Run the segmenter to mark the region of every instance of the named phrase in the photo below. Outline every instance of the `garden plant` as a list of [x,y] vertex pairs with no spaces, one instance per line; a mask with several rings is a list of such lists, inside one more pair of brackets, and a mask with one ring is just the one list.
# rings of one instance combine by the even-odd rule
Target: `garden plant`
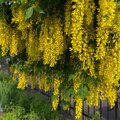
[[92,106],[98,106],[99,102],[98,103],[99,99],[104,100],[108,100],[110,107],[113,108],[117,99],[117,92],[119,88],[120,84],[120,0],[0,0],[0,42],[1,56],[8,58],[13,80],[18,81],[17,88],[23,90],[30,84],[32,89],[34,89],[37,83],[40,90],[51,93],[52,103],[52,109],[53,111],[57,110],[60,101],[63,110],[69,110],[71,101],[71,96],[74,100],[75,104],[75,118],[78,119],[82,117],[82,111],[83,101],[86,100],[87,105]]

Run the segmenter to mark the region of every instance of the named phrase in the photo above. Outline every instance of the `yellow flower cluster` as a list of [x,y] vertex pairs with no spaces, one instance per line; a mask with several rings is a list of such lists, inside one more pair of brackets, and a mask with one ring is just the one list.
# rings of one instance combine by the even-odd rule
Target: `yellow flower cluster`
[[55,97],[52,101],[52,106],[53,110],[56,110],[58,106],[59,102],[59,90],[60,84],[60,80],[56,79],[55,78],[53,85],[53,94]]
[[55,79],[53,85],[54,92],[53,90],[53,95],[58,96],[59,96],[59,92],[60,80]]
[[54,98],[56,99],[52,100],[52,109],[55,110],[57,109],[59,102],[59,98]]
[[83,25],[84,15],[84,11],[85,1],[83,0],[73,0],[71,1],[76,3],[72,4],[72,10],[73,8],[71,15],[71,27],[72,41],[71,39],[72,46],[71,50],[75,53],[79,53],[79,55],[82,51],[82,46],[83,42],[82,38],[83,32]]
[[[85,3],[85,14],[84,12],[85,16],[85,23],[84,24],[88,25],[88,26],[93,24],[94,14],[96,8],[95,5],[94,0],[86,0]],[[91,32],[91,31],[90,30],[90,32]]]
[[86,102],[88,104],[86,105],[93,106],[91,105],[98,106],[99,94],[99,87],[98,86],[96,87],[93,85],[89,85],[89,94],[86,98]]
[[[101,100],[106,100],[107,98],[108,102],[109,102],[110,108],[113,108],[115,106],[115,103],[117,98],[117,89],[116,89],[113,87],[113,84],[109,83],[108,84],[107,83],[101,83],[100,87],[99,86],[100,98]],[[107,84],[107,85],[106,84]]]
[[116,4],[115,0],[99,0],[99,8],[98,13],[99,11],[97,19],[98,20],[97,35],[96,33],[97,39],[97,45],[96,56],[95,54],[96,59],[103,59],[105,57],[106,53],[106,44],[107,44],[110,31],[110,27],[112,26],[113,22],[113,21],[115,17]]
[[89,42],[94,40],[94,26],[93,22],[95,9],[95,4],[93,0],[89,0],[85,2],[84,0],[79,0],[75,1],[72,2],[75,2],[72,6],[73,9],[71,14],[71,32],[72,36],[71,40],[72,46],[72,51],[74,51],[74,53],[78,53],[78,57],[81,62],[82,62],[82,66],[81,70],[87,71],[88,69],[88,73],[91,77],[92,76],[96,77],[95,70],[94,53],[94,49],[92,45],[89,45]]
[[18,75],[19,75],[19,70],[15,68],[13,71],[11,67],[11,71],[10,71],[12,74],[12,80],[16,80]]
[[64,48],[64,39],[62,30],[62,26],[60,18],[59,18],[55,15],[51,17],[52,16],[50,16],[46,18],[45,18],[44,22],[41,27],[42,27],[41,30],[39,38],[39,47],[40,55],[42,52],[43,56],[43,63],[45,64],[49,64],[51,68],[52,67],[57,63],[57,61],[61,58],[59,57],[63,54]]
[[18,54],[18,46],[20,37],[18,31],[16,30],[12,30],[11,42],[10,47],[10,55],[13,56],[14,56]]
[[[106,57],[102,60],[101,61],[99,68],[99,73],[101,80],[100,92],[101,94],[101,99],[105,99],[107,98],[111,107],[112,107],[116,104],[115,103],[117,96],[117,89],[115,88],[119,87],[120,71],[119,69],[120,65],[118,62],[118,56],[116,52],[114,51],[116,50],[111,49],[113,50],[109,50],[107,53]],[[105,90],[103,89],[106,88]]]
[[85,71],[89,70],[88,71],[88,73],[91,77],[92,76],[96,77],[95,70],[94,54],[94,48],[92,46],[88,45],[90,40],[88,33],[89,31],[84,32],[86,31],[84,31],[83,41],[84,43],[82,46],[82,50],[81,48],[82,52],[82,53],[78,55],[78,56],[80,60],[81,62],[82,60],[82,68],[81,69]]
[[26,49],[28,57],[28,60],[29,62],[38,61],[38,39],[36,31],[35,31],[31,29],[29,31],[28,38],[26,44]]
[[[16,28],[17,30],[21,32],[22,33],[18,33],[21,34],[21,41],[19,43],[19,49],[20,53],[24,48],[25,50],[26,45],[26,41],[28,38],[28,32],[30,28],[31,30],[32,26],[32,21],[31,20],[29,21],[25,21],[25,8],[23,6],[21,7],[22,6],[16,8],[15,6],[12,10],[12,17],[13,15],[12,20],[12,24],[16,24],[17,25]],[[28,1],[23,1],[26,2]]]
[[79,90],[80,86],[82,82],[79,77],[79,76],[76,75],[75,81],[74,79],[73,81],[73,85],[74,93],[77,94]]
[[39,89],[44,90],[46,92],[48,92],[50,89],[50,84],[48,84],[47,79],[47,77],[45,73],[43,72],[39,78],[38,79],[38,83]]
[[82,109],[83,103],[81,102],[83,102],[81,98],[79,97],[81,96],[75,96],[75,104],[76,102],[75,107],[75,118],[77,119],[81,118],[82,114]]
[[12,23],[14,23],[18,25],[17,28],[19,30],[24,32],[24,30],[31,27],[31,23],[30,25],[29,22],[25,21],[25,11],[24,13],[25,9],[26,8],[19,6],[21,7],[16,8],[16,7],[12,9],[12,15],[13,15],[12,19]]
[[[72,89],[75,95],[75,111],[76,119],[81,117],[82,113],[82,96],[77,96],[81,85],[85,85],[88,87],[89,93],[86,98],[87,105],[92,106],[92,105],[97,106],[99,99],[103,100],[108,99],[111,109],[115,104],[117,97],[117,91],[120,86],[120,10],[117,8],[115,0],[98,0],[98,4],[93,0],[66,0],[64,8],[62,3],[62,11],[58,9],[54,8],[50,8],[45,9],[45,12],[50,14],[39,15],[35,10],[35,8],[41,4],[39,0],[32,6],[34,7],[34,12],[31,18],[25,21],[25,14],[26,6],[21,6],[11,8],[12,12],[11,20],[0,20],[0,47],[2,51],[3,56],[10,54],[10,56],[14,57],[20,53],[24,52],[27,59],[27,63],[32,64],[34,63],[38,65],[41,64],[47,68],[48,66],[57,69],[65,66],[69,68],[69,67],[74,66],[74,68],[70,68],[76,73],[76,78],[71,82],[65,82],[65,84],[68,88],[69,84],[74,84],[70,89]],[[13,79],[16,79],[16,75],[18,74],[18,89],[25,89],[28,83],[28,79],[31,84],[31,88],[34,89],[37,79],[38,81],[39,89],[43,90],[47,93],[53,87],[53,99],[52,104],[53,110],[57,109],[59,102],[60,92],[64,93],[66,91],[60,89],[61,81],[58,79],[54,78],[53,83],[49,83],[47,80],[47,72],[41,67],[42,72],[37,78],[36,71],[28,77],[25,71],[23,73],[15,68],[13,75]],[[70,104],[70,99],[63,96],[62,100],[66,102]],[[69,109],[69,104],[64,107],[65,111]],[[28,0],[25,0],[24,3],[27,4]],[[96,81],[96,84],[92,83]],[[53,68],[49,68],[52,69],[54,72]],[[93,81],[90,79],[93,78]],[[54,77],[54,75],[50,78]]]
[[80,86],[80,82],[78,81],[73,81],[73,85],[75,94],[78,92]]
[[35,88],[36,80],[36,75],[30,75],[29,79],[31,87],[31,89],[34,89]]
[[18,89],[20,89],[24,90],[28,83],[26,82],[28,82],[25,72],[20,72],[18,78],[18,82],[19,82],[17,86]]
[[10,29],[5,20],[0,20],[0,44],[2,52],[2,56],[5,56],[7,54],[9,46],[10,38],[10,31],[11,33]]
[[67,0],[66,4],[65,5],[65,20],[64,31],[66,35],[70,36],[71,30],[71,0]]

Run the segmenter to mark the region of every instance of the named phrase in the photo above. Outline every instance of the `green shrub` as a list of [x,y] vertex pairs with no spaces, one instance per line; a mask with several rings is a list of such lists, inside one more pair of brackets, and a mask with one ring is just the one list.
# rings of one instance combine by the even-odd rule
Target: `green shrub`
[[15,106],[11,108],[11,111],[7,112],[9,113],[6,113],[0,117],[0,120],[25,120],[25,109],[23,107],[17,106]]
[[32,95],[30,91],[20,90],[17,89],[17,81],[13,81],[9,75],[5,74],[0,74],[0,102],[5,113],[1,118],[0,120],[60,120],[60,114],[56,111],[51,111],[51,107],[50,102],[46,100],[46,98],[38,93],[33,93]]
[[40,116],[40,120],[60,120],[60,114],[56,111],[51,111],[51,106],[48,100],[47,102],[44,97],[39,94],[36,94],[32,97],[34,97],[31,102],[30,108],[32,112],[33,110],[36,114],[37,113],[38,116]]
[[17,82],[16,81],[12,81],[9,75],[7,74],[0,74],[0,102],[3,108],[5,108],[14,102],[14,101],[16,97],[17,91],[16,86]]

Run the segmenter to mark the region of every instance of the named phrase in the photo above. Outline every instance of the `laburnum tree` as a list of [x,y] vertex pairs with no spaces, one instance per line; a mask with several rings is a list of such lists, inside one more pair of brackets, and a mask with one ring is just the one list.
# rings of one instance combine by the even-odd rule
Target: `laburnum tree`
[[98,106],[99,99],[103,100],[107,99],[111,108],[114,107],[115,103],[117,99],[117,92],[120,86],[120,4],[119,0],[0,0],[0,42],[1,56],[9,58],[10,68],[12,75],[14,80],[18,79],[18,84],[17,88],[22,90],[26,88],[30,82],[31,88],[34,89],[36,81],[40,89],[46,92],[51,91],[52,102],[52,106],[53,110],[56,110],[61,99],[62,108],[69,111],[70,103],[70,97],[72,96],[74,100],[75,104],[75,118],[81,118],[82,112],[82,104],[85,99],[88,106]]

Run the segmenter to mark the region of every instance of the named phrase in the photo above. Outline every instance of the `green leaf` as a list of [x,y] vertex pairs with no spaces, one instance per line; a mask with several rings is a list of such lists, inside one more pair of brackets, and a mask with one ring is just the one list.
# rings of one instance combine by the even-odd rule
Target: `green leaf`
[[81,97],[83,101],[84,100],[88,94],[88,88],[85,86],[81,86],[78,93]]
[[25,20],[29,19],[33,14],[33,7],[29,7],[26,11],[25,16]]
[[35,11],[41,14],[45,14],[45,12],[40,8],[42,7],[36,6],[34,9]]
[[52,100],[60,99],[58,98],[60,97],[53,95],[52,95]]
[[68,105],[70,105],[70,103],[66,101],[61,101],[61,106],[64,107]]
[[68,81],[74,80],[75,78],[75,74],[70,74],[68,77]]
[[64,94],[64,97],[67,98],[71,96],[71,95],[74,96],[74,92],[72,88],[68,89],[67,89]]
[[94,77],[89,77],[89,79],[93,84],[94,85],[96,86],[98,81],[97,79],[94,79]]

